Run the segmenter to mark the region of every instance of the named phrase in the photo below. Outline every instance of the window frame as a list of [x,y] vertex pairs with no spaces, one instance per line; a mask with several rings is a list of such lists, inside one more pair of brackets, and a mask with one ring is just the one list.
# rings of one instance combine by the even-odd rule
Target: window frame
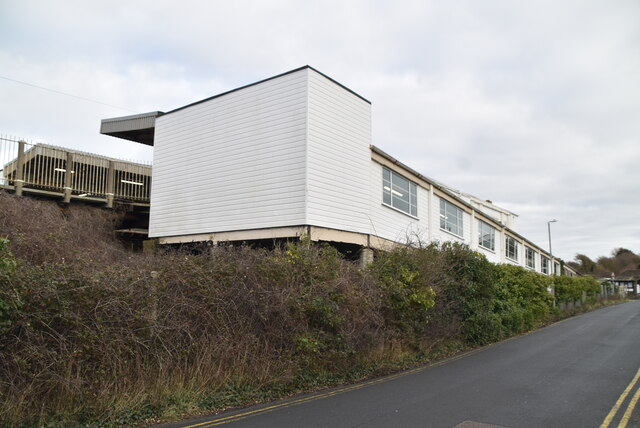
[[[417,199],[417,191],[418,185],[404,176],[385,166],[382,166],[382,204],[388,207],[415,218],[418,218]],[[394,189],[394,175],[396,178],[396,183],[403,180],[407,182],[407,188],[405,189],[401,188],[396,184]],[[407,192],[408,199],[405,201],[396,195],[396,194],[400,193],[400,196],[404,196],[399,192],[403,190]],[[393,203],[397,201],[400,201],[407,206],[403,207],[400,203]],[[386,178],[388,172],[389,179]]]
[[[444,231],[460,238],[464,238],[464,210],[452,203],[445,199],[440,196],[440,229]],[[451,211],[447,211],[447,207],[455,209],[456,220],[460,220],[453,223],[449,221],[448,214],[452,214]],[[454,225],[456,229],[459,229],[459,233],[451,228],[447,228],[448,224]]]
[[550,274],[549,271],[550,259],[547,257],[543,255],[541,255],[541,273],[548,275]]
[[[505,256],[506,258],[515,262],[518,262],[518,241],[513,237],[509,235],[505,235]],[[512,257],[509,255],[510,251],[510,242],[514,243],[513,244],[513,248],[515,257]]]
[[[495,252],[495,244],[496,228],[485,222],[481,220],[478,220],[478,245],[482,248],[490,251]],[[491,232],[490,247],[483,244],[486,242],[484,238],[487,234],[486,231],[483,235],[483,229],[489,228]]]
[[532,248],[528,246],[525,246],[525,265],[527,268],[536,269],[535,259],[536,251]]

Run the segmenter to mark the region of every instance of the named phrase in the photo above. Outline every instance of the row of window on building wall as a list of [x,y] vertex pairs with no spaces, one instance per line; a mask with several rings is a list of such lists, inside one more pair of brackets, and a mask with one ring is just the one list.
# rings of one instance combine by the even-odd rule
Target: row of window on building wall
[[[417,185],[394,171],[383,166],[383,204],[387,205],[417,218]],[[440,228],[461,238],[463,237],[463,210],[447,200],[440,198]],[[482,220],[478,220],[478,245],[485,249],[495,252],[495,241],[496,229]],[[517,263],[519,262],[519,249],[520,243],[513,236],[505,235],[505,254],[506,258]],[[525,266],[532,269],[536,270],[536,259],[537,251],[525,245]],[[540,271],[546,274],[550,273],[550,259],[540,254]]]

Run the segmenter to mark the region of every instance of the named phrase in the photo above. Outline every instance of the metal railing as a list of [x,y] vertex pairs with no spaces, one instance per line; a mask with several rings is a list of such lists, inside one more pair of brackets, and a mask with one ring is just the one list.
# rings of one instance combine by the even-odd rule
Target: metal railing
[[0,186],[15,190],[18,195],[27,192],[60,194],[67,203],[72,199],[103,200],[112,207],[114,201],[126,202],[149,203],[151,183],[151,165],[135,162],[130,162],[39,143],[35,144],[14,138],[0,136]]

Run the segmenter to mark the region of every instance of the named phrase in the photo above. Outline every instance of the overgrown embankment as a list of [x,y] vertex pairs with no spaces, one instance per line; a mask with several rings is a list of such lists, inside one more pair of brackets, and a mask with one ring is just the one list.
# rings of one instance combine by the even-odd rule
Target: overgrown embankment
[[[513,266],[496,266],[463,245],[445,244],[383,253],[364,271],[343,260],[333,248],[304,241],[271,251],[220,246],[211,254],[164,253],[151,256],[125,252],[113,237],[114,213],[74,205],[62,210],[53,203],[22,199],[0,192],[0,404],[0,426],[109,426],[132,425],[153,417],[171,417],[273,398],[301,390],[363,377],[524,332],[549,319],[553,312],[552,301],[546,289],[551,279]],[[563,294],[581,296],[584,290],[592,301],[599,287],[592,279],[563,279]]]

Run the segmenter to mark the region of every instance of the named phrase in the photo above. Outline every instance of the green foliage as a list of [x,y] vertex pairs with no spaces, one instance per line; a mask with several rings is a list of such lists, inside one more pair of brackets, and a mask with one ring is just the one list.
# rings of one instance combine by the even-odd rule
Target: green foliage
[[496,311],[500,317],[503,330],[502,335],[504,337],[530,330],[536,326],[539,322],[544,321],[549,314],[552,306],[553,298],[547,290],[551,283],[551,278],[531,271],[518,266],[508,265],[499,265],[495,267],[498,272],[498,279],[497,286],[499,290],[498,297],[496,301]]
[[[481,254],[462,244],[446,242],[442,244],[432,244],[422,248],[400,248],[382,255],[370,266],[381,281],[387,302],[386,313],[389,321],[405,333],[440,334],[459,334],[464,341],[471,345],[484,344],[529,330],[548,318],[552,305],[552,297],[548,291],[550,278],[517,266],[492,264]],[[410,290],[424,290],[428,292],[425,304],[416,307],[411,297],[414,293]]]
[[592,302],[595,301],[596,296],[601,290],[601,286],[595,278],[589,276],[577,277],[554,277],[554,283],[556,299],[560,302],[566,302],[580,300],[584,294],[588,300]]
[[491,263],[480,253],[473,251],[466,245],[448,242],[441,245],[441,250],[444,254],[447,265],[451,266],[455,287],[450,294],[460,302],[462,319],[463,334],[466,341],[472,344],[483,344],[499,338],[498,328],[499,320],[494,312],[495,286],[495,266]]
[[[61,216],[58,206],[21,198],[13,201],[0,193],[0,203],[9,208],[0,212],[0,234],[11,239],[0,239],[0,362],[0,426],[132,426],[159,415],[172,416],[274,398],[297,390],[321,386],[408,365],[523,332],[544,321],[550,312],[549,278],[518,267],[493,265],[482,255],[461,244],[445,243],[382,252],[364,271],[340,257],[334,247],[312,243],[307,237],[272,250],[222,246],[207,254],[168,252],[150,255],[126,253],[107,233],[112,219],[99,211],[70,209]],[[594,296],[599,289],[592,279],[555,278],[559,297]],[[45,214],[32,232],[19,221],[34,212]]]
[[414,250],[407,248],[401,248],[390,252],[381,253],[375,261],[368,266],[370,270],[380,282],[384,311],[387,321],[400,331],[415,333],[423,331],[428,323],[429,309],[435,305],[435,292],[420,271],[415,257]]
[[8,275],[12,273],[15,269],[17,264],[15,258],[12,253],[9,247],[11,242],[8,239],[0,237],[0,274],[4,275]]

